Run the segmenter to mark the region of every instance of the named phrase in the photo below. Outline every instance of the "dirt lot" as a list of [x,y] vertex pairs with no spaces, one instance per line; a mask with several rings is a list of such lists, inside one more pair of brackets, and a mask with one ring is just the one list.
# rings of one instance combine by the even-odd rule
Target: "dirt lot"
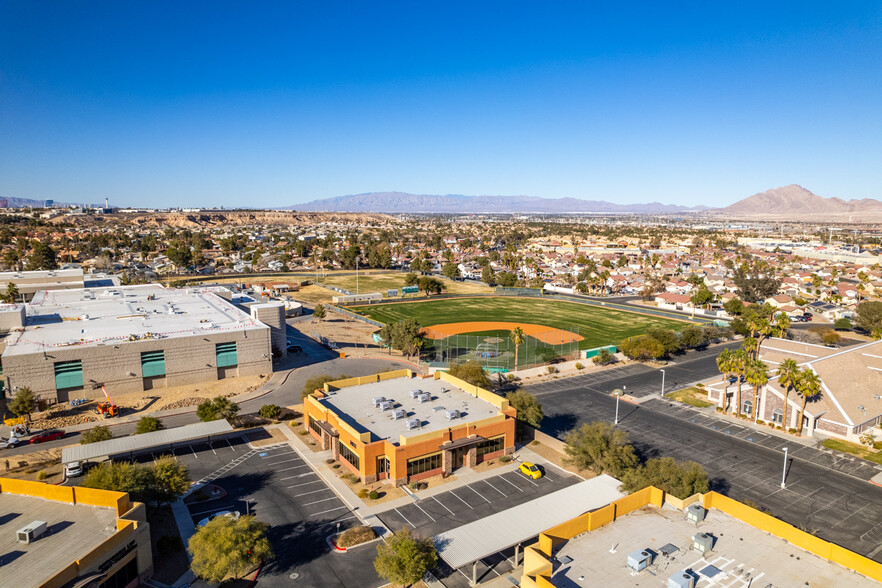
[[[300,330],[309,335],[318,334],[337,344],[340,351],[349,356],[362,356],[370,354],[385,353],[372,339],[372,333],[379,329],[376,326],[335,313],[329,311],[326,318],[320,322],[315,320],[298,324]],[[393,352],[393,356],[400,356],[399,352]]]
[[56,483],[60,481],[62,472],[61,459],[62,448],[36,450],[28,453],[6,456],[0,454],[2,469],[0,469],[0,475],[11,478],[38,481],[44,481],[48,483]]

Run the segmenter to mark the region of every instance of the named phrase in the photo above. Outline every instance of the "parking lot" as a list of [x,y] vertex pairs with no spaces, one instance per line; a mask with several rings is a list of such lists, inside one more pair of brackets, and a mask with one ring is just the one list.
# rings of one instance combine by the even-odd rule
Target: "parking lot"
[[[533,481],[517,471],[511,471],[481,480],[430,497],[420,498],[413,503],[388,510],[378,515],[384,524],[394,531],[406,526],[412,528],[420,537],[430,537],[529,501],[574,484],[581,479],[549,465],[545,470],[545,476]],[[485,580],[511,572],[511,562],[506,558],[513,555],[513,549],[503,554],[497,554],[486,558],[479,563],[477,575]],[[436,572],[448,588],[456,586],[468,586],[470,570],[455,571],[442,564]]]
[[[264,567],[258,582],[259,586],[290,585],[294,583],[310,586],[336,586],[350,588],[373,588],[383,584],[374,571],[372,563],[376,554],[375,543],[360,546],[342,554],[333,552],[326,540],[339,527],[341,531],[360,524],[360,520],[345,503],[332,492],[306,462],[287,444],[252,449],[243,437],[192,445],[174,449],[175,458],[190,468],[191,479],[203,483],[213,483],[227,492],[227,497],[188,504],[194,524],[217,512],[237,511],[243,514],[250,513],[271,526],[268,534],[276,556]],[[160,455],[147,453],[139,457],[138,461],[148,462]]]

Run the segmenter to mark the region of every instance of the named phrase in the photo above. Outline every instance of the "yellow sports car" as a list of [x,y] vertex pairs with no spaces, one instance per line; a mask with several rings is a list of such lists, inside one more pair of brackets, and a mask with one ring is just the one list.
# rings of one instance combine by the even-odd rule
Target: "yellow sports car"
[[539,467],[532,463],[528,462],[522,462],[519,467],[519,471],[528,477],[534,480],[541,478],[543,474]]

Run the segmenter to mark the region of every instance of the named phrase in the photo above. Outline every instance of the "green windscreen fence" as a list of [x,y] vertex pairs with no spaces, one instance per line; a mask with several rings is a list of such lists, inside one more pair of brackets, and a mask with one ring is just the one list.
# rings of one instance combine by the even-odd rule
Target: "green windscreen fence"
[[83,381],[82,360],[77,361],[57,362],[54,364],[56,389],[62,389],[83,387]]
[[223,367],[238,366],[237,347],[236,342],[230,342],[228,343],[220,343],[216,344],[216,359],[218,368]]
[[142,377],[146,378],[149,377],[162,376],[166,375],[166,371],[164,351],[141,352]]

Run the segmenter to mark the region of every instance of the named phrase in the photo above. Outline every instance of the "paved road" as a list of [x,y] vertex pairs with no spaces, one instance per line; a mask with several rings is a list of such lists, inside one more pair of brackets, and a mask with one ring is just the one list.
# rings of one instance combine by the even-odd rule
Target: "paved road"
[[[788,440],[763,433],[733,420],[704,414],[668,401],[649,399],[639,405],[622,402],[619,407],[620,426],[627,431],[639,452],[646,457],[670,456],[682,460],[695,460],[704,466],[711,480],[711,488],[743,501],[749,499],[775,516],[878,561],[882,560],[882,489],[867,481],[879,469],[862,461],[791,442],[785,490],[780,487],[784,461],[783,449]],[[626,384],[628,393],[660,386],[660,373],[640,366],[628,366],[598,374],[534,385],[526,389],[538,397],[546,414],[542,429],[563,439],[567,431],[580,424],[599,420],[610,422],[614,419],[616,402],[609,392]],[[667,376],[682,379],[701,372],[708,359],[697,357],[667,369]]]

